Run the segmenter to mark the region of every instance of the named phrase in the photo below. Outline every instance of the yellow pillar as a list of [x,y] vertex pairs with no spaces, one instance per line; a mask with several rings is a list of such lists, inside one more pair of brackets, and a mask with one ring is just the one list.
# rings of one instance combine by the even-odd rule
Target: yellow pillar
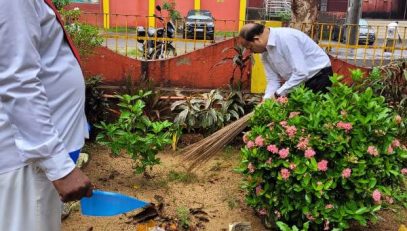
[[105,29],[109,29],[110,27],[110,0],[103,0],[102,4],[103,8],[103,23],[105,24],[103,24]]
[[152,16],[155,14],[155,0],[149,0],[148,13],[149,19],[148,23],[149,27],[155,27],[155,17]]
[[239,30],[241,29],[244,24],[244,23],[246,19],[246,14],[247,0],[240,0],[239,17]]
[[194,0],[194,9],[196,10],[200,10],[201,6],[200,7],[201,0]]
[[[266,80],[265,70],[262,61],[261,63],[261,58],[260,54],[253,54],[254,58],[254,64],[252,68],[251,79],[251,93],[264,93],[267,81]],[[281,27],[282,25],[280,21],[267,21],[265,24],[266,27]]]

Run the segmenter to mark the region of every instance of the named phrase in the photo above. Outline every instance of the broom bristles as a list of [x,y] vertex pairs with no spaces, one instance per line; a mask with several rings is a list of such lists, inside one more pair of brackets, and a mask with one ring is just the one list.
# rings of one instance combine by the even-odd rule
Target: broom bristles
[[221,129],[209,136],[183,149],[182,152],[185,155],[184,160],[191,162],[191,163],[188,169],[190,171],[196,167],[206,162],[217,153],[226,145],[230,142],[240,133],[247,127],[249,120],[252,117],[253,111]]

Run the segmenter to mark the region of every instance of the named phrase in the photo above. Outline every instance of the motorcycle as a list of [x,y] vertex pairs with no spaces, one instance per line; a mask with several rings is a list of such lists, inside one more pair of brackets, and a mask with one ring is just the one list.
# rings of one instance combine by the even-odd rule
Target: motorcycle
[[[154,14],[154,17],[158,19],[163,25],[163,27],[155,28],[150,27],[146,29],[142,26],[137,27],[137,37],[147,37],[147,40],[142,38],[136,40],[143,45],[142,47],[143,57],[147,60],[165,59],[170,57],[177,56],[176,50],[171,39],[174,38],[176,32],[174,23],[170,19],[165,23],[164,19],[161,15],[161,8],[158,4],[155,9],[160,13],[160,17]],[[160,38],[170,38],[168,39],[164,39],[160,40]]]

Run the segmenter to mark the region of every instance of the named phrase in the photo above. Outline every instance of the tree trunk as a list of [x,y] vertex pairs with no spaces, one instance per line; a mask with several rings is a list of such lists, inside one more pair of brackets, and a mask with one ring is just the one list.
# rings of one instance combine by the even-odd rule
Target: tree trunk
[[313,38],[316,33],[315,26],[316,21],[317,23],[318,11],[318,0],[292,0],[292,20],[291,27],[298,29],[309,35]]

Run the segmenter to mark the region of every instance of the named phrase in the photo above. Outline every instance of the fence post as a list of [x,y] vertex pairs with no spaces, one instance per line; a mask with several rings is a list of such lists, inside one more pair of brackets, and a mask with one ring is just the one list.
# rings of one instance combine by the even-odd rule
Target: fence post
[[201,0],[194,0],[194,9],[196,10],[200,10],[201,8]]
[[239,13],[239,31],[242,28],[246,19],[247,0],[240,0]]
[[155,27],[155,17],[152,16],[155,14],[155,0],[149,0],[148,13],[148,26],[151,27]]
[[103,0],[103,23],[104,29],[109,29],[110,27],[110,0]]

